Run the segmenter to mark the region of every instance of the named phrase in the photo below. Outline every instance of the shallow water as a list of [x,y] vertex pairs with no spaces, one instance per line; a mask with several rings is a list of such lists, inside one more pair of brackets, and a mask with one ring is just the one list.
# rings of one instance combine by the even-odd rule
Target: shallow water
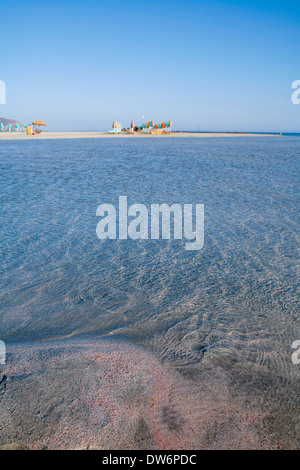
[[[107,335],[120,337],[151,350],[160,361],[177,369],[189,379],[199,380],[203,368],[226,371],[232,394],[257,403],[264,411],[269,410],[270,440],[278,447],[296,447],[299,437],[297,408],[299,395],[299,366],[293,365],[291,343],[300,338],[298,300],[299,184],[300,138],[273,138],[148,139],[122,140],[100,139],[23,142],[3,142],[0,147],[2,199],[1,224],[2,228],[3,266],[1,297],[0,339],[9,344],[79,336],[91,338]],[[128,203],[205,204],[205,245],[201,251],[185,251],[185,240],[119,240],[99,241],[96,235],[96,207],[103,202],[117,205],[119,195],[128,195]]]

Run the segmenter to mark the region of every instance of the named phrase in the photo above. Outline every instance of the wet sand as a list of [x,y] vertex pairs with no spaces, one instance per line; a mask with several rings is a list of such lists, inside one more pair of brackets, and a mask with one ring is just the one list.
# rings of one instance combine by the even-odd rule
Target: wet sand
[[189,137],[187,138],[219,137],[266,137],[279,136],[274,134],[237,133],[214,133],[210,132],[204,133],[174,132],[170,134],[153,135],[141,133],[141,132],[133,134],[124,133],[118,134],[110,134],[107,132],[44,132],[30,136],[23,133],[15,133],[13,132],[9,133],[5,132],[0,134],[0,140],[33,140],[56,139],[66,139],[89,138],[112,138],[116,139],[121,138],[155,138],[161,137],[172,138]]
[[202,370],[201,379],[197,384],[170,368],[161,364],[153,355],[142,349],[129,343],[107,340],[49,341],[32,345],[8,346],[7,364],[0,377],[0,448],[59,449],[159,449],[250,449],[271,448],[262,425],[263,414],[249,405],[245,406],[238,398],[231,398],[226,375],[223,369]]

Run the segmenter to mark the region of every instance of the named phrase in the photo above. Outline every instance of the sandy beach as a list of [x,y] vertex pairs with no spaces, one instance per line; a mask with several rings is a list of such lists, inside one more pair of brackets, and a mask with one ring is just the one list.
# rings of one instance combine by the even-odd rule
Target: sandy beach
[[279,136],[274,134],[237,133],[214,133],[210,132],[204,133],[174,132],[170,134],[153,135],[141,133],[130,134],[126,133],[116,134],[110,134],[107,132],[44,132],[30,136],[25,133],[13,133],[15,132],[8,133],[0,133],[0,140],[34,140],[57,139],[66,139],[89,138],[115,138],[113,139],[122,138],[155,138],[159,137],[174,138],[179,138],[186,137],[190,138],[217,137],[264,137]]
[[175,371],[163,365],[150,353],[132,344],[108,340],[46,342],[27,346],[17,345],[9,347],[10,358],[1,383],[5,385],[0,388],[0,401],[3,397],[0,425],[0,449],[18,448],[25,449],[156,449],[164,450],[208,448],[255,449],[273,447],[266,438],[262,421],[264,414],[257,409],[245,405],[239,400],[232,400],[228,391],[228,380],[222,371],[202,370],[202,381],[197,384],[186,380]]

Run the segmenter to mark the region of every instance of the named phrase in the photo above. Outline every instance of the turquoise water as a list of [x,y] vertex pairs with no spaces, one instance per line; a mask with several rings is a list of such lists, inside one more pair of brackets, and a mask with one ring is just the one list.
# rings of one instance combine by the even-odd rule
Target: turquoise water
[[[69,337],[117,336],[150,349],[159,360],[196,379],[202,365],[226,370],[232,380],[232,393],[258,399],[274,418],[273,431],[275,441],[292,446],[298,438],[297,411],[299,392],[299,367],[291,362],[291,342],[300,339],[298,300],[299,262],[299,165],[300,147],[298,138],[261,138],[227,138],[133,139],[91,139],[24,142],[2,142],[0,148],[2,200],[1,223],[2,267],[0,339],[10,343]],[[129,203],[205,204],[205,244],[201,251],[185,251],[185,240],[98,240],[96,233],[96,208],[101,203],[118,204],[118,195],[127,195]]]

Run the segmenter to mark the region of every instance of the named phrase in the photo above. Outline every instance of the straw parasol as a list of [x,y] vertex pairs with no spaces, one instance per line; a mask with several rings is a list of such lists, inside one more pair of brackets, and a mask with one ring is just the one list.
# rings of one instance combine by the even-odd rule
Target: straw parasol
[[32,125],[43,126],[47,126],[46,124],[39,119],[31,124],[34,124]]
[[[47,126],[46,123],[43,122],[39,119],[37,120],[36,121],[32,123],[32,125],[40,127],[41,126]],[[39,131],[40,133],[40,128]]]

